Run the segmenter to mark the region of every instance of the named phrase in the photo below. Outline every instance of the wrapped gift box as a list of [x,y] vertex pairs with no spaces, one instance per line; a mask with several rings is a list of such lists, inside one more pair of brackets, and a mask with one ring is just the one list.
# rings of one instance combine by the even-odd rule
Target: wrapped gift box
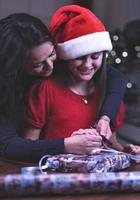
[[51,155],[47,155],[42,158],[41,159],[39,163],[39,168],[41,169],[42,173],[54,171],[57,172],[67,172],[71,173],[74,172],[91,173],[95,172],[99,173],[104,172],[110,172],[119,171],[126,168],[130,166],[131,162],[130,156],[127,155],[123,153],[97,153],[99,154],[87,155],[65,154],[61,154],[52,156]]

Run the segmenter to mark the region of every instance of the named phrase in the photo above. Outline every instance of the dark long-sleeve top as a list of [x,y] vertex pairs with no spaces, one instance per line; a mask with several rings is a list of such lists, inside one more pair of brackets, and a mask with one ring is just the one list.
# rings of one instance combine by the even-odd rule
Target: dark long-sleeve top
[[[32,141],[34,140],[25,139],[19,136],[16,130],[16,127],[13,127],[13,125],[8,125],[8,123],[6,127],[0,124],[0,154],[5,158],[14,160],[27,161],[32,161],[30,160],[38,161],[43,155],[48,154],[57,154],[64,153],[64,140],[63,138],[59,139],[45,140],[40,140]],[[115,120],[117,113],[119,109],[120,103],[123,98],[125,92],[126,84],[127,81],[124,75],[120,72],[114,68],[108,65],[107,70],[107,90],[105,99],[103,105],[101,109],[100,116],[105,115],[109,116],[112,122],[112,124]]]
[[113,125],[116,119],[117,114],[119,110],[120,104],[123,99],[125,92],[127,81],[128,81],[126,77],[119,71],[113,67],[109,65],[107,65],[107,79],[106,92],[102,108],[101,108],[99,116],[106,115],[111,119],[111,122]]

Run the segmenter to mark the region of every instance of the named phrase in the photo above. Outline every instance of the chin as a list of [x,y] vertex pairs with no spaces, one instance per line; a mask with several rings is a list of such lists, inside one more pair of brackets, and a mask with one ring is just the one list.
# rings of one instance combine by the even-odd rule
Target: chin
[[81,80],[90,81],[91,80],[93,76],[88,76],[90,75],[86,76],[83,76],[82,75]]
[[46,78],[50,76],[52,74],[52,70],[51,72],[48,72],[40,75],[43,77],[47,77]]

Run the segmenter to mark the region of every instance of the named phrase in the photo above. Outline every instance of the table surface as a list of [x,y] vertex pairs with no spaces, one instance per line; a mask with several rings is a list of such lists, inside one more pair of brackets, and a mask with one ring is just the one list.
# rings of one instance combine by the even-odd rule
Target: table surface
[[[80,195],[76,195],[60,196],[62,195],[48,196],[48,194],[46,198],[46,196],[32,197],[13,198],[14,199],[31,200],[35,199],[36,200],[57,200],[64,200],[62,199],[69,200],[94,200],[113,200],[111,199],[115,200],[119,199],[120,200],[124,200],[124,198],[128,200],[139,200],[140,198],[140,193],[108,193],[104,194],[100,194]],[[17,162],[0,159],[0,175],[4,175],[11,174],[20,173],[21,169],[21,167],[33,166],[35,164],[31,163],[27,163]],[[134,164],[126,171],[140,171],[140,164]],[[4,198],[5,200],[9,200],[13,199],[10,197],[8,198]]]

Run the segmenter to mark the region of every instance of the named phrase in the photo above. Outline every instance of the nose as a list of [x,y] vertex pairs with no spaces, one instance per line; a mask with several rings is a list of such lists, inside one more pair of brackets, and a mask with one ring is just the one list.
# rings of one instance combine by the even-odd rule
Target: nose
[[47,58],[49,59],[46,59],[45,63],[45,67],[53,68],[51,67],[53,67],[53,63],[51,59]]
[[85,56],[85,66],[87,67],[91,67],[92,65],[92,59],[90,55],[86,55],[88,56]]

